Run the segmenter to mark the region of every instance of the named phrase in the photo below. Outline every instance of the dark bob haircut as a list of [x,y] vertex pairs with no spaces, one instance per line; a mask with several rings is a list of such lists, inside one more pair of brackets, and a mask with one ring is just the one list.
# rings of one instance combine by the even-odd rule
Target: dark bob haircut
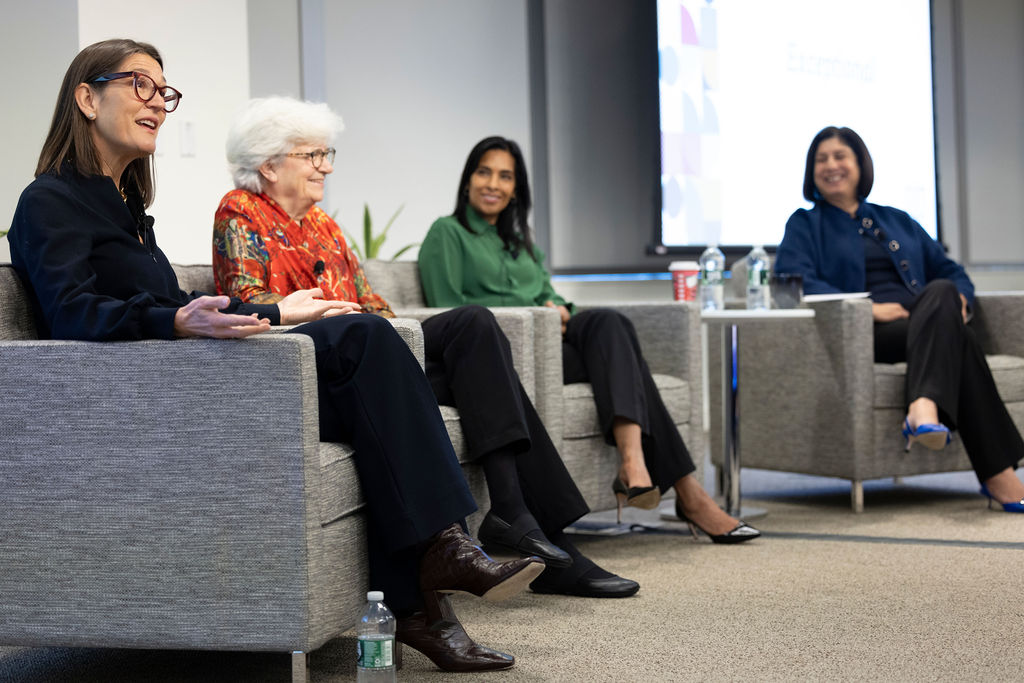
[[[104,172],[90,132],[92,124],[80,110],[75,99],[75,91],[82,82],[95,89],[103,89],[108,83],[92,83],[93,79],[112,71],[127,58],[142,53],[152,58],[163,68],[163,61],[157,49],[149,44],[127,39],[111,39],[92,44],[78,53],[67,70],[59,92],[50,128],[44,143],[35,172],[36,176],[49,172],[60,173],[65,162],[69,162],[83,175],[100,175]],[[119,180],[118,187],[122,190],[130,190],[138,194],[147,208],[152,203],[154,195],[152,156],[131,160]]]
[[844,127],[828,126],[817,133],[811,143],[807,154],[803,190],[803,195],[807,200],[817,203],[821,198],[814,182],[814,172],[815,158],[819,144],[827,139],[838,138],[843,143],[852,149],[856,157],[860,173],[860,179],[857,189],[858,199],[862,200],[867,197],[873,187],[873,164],[871,156],[865,144],[859,135],[850,128]]
[[506,151],[513,157],[515,180],[514,196],[507,207],[500,213],[496,222],[497,233],[502,240],[506,249],[514,254],[523,249],[536,260],[529,226],[527,220],[532,204],[531,195],[525,161],[519,145],[515,141],[499,136],[492,136],[482,140],[473,147],[467,159],[459,182],[456,205],[453,215],[466,230],[470,230],[467,214],[468,198],[468,189],[471,176],[480,165],[482,157],[488,152],[496,149]]

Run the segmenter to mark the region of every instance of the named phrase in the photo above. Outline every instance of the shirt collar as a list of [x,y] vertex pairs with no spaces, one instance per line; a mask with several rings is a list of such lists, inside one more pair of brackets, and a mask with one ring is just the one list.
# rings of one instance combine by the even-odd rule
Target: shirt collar
[[470,229],[476,234],[483,234],[489,231],[495,231],[496,227],[488,222],[479,215],[471,205],[467,202],[466,207],[466,214]]

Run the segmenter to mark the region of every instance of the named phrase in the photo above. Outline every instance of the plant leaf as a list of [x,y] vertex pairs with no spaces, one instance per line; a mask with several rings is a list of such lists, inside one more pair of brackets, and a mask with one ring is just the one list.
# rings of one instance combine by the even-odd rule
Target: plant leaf
[[363,233],[366,257],[368,259],[376,258],[377,254],[373,246],[372,221],[367,202],[364,205],[363,227],[364,227]]
[[391,260],[393,261],[399,259],[397,258],[410,249],[419,246],[420,242],[417,242],[406,245],[401,248],[392,256]]

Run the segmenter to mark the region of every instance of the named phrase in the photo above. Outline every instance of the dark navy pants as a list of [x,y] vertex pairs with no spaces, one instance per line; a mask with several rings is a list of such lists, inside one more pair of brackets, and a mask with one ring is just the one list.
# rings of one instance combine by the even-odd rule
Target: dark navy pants
[[476,510],[475,505],[445,429],[433,392],[416,358],[388,320],[368,313],[336,316],[296,327],[293,332],[310,336],[315,343],[319,400],[320,440],[351,443],[355,462],[369,514],[368,550],[371,587],[384,591],[389,607],[400,612],[410,611],[420,604],[418,582],[420,549],[430,537]]

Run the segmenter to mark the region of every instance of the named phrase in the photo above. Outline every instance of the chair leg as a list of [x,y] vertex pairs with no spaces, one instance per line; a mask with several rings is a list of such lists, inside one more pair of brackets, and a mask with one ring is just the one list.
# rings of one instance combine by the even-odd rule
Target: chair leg
[[291,654],[292,683],[309,683],[308,662],[308,654],[303,651],[293,651]]
[[860,480],[851,480],[851,502],[853,513],[862,513],[864,510],[864,503],[863,482]]

